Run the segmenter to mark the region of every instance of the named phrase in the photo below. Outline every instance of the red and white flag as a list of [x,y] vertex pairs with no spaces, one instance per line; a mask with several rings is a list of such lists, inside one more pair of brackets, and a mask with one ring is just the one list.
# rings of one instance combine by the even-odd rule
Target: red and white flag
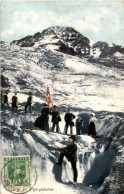
[[46,101],[48,105],[48,108],[50,108],[50,105],[52,102],[49,89],[47,85],[46,96]]

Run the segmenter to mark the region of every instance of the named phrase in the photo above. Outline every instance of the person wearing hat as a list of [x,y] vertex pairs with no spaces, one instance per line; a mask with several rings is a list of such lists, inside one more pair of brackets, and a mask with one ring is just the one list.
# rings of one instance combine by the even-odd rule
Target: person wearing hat
[[72,136],[73,132],[72,132],[74,124],[73,120],[75,117],[75,115],[70,112],[70,109],[68,109],[66,114],[65,115],[64,120],[65,118],[65,124],[66,122],[65,127],[65,134],[67,134],[68,130],[69,125],[70,127],[70,131]]
[[77,135],[81,135],[81,131],[83,120],[81,118],[80,114],[77,115],[76,124],[76,133]]
[[18,109],[18,100],[17,93],[15,93],[15,94],[12,98],[12,109]]
[[60,115],[59,111],[58,111],[56,106],[54,104],[53,108],[49,113],[51,116],[52,114],[52,123],[53,123],[51,131],[52,130],[53,132],[56,126],[56,132],[59,132],[60,131],[59,124],[60,119]]
[[25,108],[25,113],[27,113],[27,109],[29,106],[30,112],[31,114],[32,112],[32,100],[33,100],[31,92],[30,91],[29,96],[27,100],[27,102]]
[[42,129],[47,131],[48,133],[49,131],[49,122],[48,124],[49,120],[49,109],[47,104],[45,104],[44,107],[41,112],[42,122]]
[[60,155],[57,163],[56,164],[60,166],[62,165],[63,160],[64,156],[66,157],[69,162],[71,162],[71,164],[73,172],[73,178],[74,182],[77,182],[77,178],[78,174],[76,165],[77,159],[77,146],[75,142],[76,141],[76,137],[73,135],[72,134],[69,138],[69,143],[66,147],[62,148],[54,148],[55,150],[60,151]]
[[49,131],[49,122],[48,124],[49,120],[49,107],[48,109],[47,104],[44,104],[44,106],[41,112],[41,115],[37,118],[36,119],[34,123],[34,126],[38,127],[39,129],[44,130],[48,133]]
[[96,125],[95,124],[96,120],[93,114],[91,114],[90,117],[88,129],[88,133],[89,137],[90,135],[95,137],[96,135]]

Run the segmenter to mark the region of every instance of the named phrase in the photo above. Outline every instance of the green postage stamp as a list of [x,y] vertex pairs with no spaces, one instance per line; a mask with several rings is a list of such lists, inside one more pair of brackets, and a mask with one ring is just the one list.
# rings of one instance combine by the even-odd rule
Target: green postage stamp
[[14,187],[22,187],[20,186],[26,187],[30,187],[30,156],[8,156],[4,157],[3,158],[3,164],[2,177],[2,181],[5,188]]

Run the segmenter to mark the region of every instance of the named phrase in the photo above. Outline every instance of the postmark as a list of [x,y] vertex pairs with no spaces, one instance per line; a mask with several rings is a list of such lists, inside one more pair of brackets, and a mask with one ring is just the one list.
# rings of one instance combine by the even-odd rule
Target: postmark
[[30,156],[4,156],[2,159],[3,166],[2,171],[2,180],[3,186],[4,186],[6,190],[10,191],[12,193],[26,193],[30,191],[34,186],[36,184],[37,178],[37,172],[35,168],[36,167],[32,167],[31,169],[30,162]]

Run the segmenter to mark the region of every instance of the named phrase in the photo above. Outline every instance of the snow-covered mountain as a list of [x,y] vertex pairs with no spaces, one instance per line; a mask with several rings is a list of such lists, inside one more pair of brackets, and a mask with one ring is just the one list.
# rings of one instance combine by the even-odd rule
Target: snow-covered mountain
[[91,62],[97,62],[101,64],[112,66],[116,66],[119,67],[124,68],[123,57],[124,51],[124,47],[110,43],[103,42],[99,41],[100,42],[94,42],[90,40],[89,39],[78,32],[71,27],[52,27],[47,29],[42,32],[37,32],[39,33],[34,34],[34,36],[28,36],[19,40],[11,42],[14,44],[18,45],[22,47],[31,47],[37,45],[35,46],[41,47],[45,45],[51,44],[56,46],[56,50],[60,52],[72,55],[81,56],[82,56],[86,58]]
[[[11,43],[0,42],[0,47],[1,51],[0,55],[1,69],[1,82],[2,90],[7,90],[9,93],[9,102],[11,102],[11,98],[15,90],[18,94],[19,102],[19,111],[6,110],[2,110],[2,137],[3,142],[2,155],[31,155],[32,166],[37,166],[38,179],[35,188],[41,188],[40,184],[42,181],[43,187],[47,187],[49,181],[49,187],[54,189],[55,193],[82,193],[86,194],[97,193],[117,193],[122,192],[123,184],[120,179],[124,180],[121,172],[123,168],[124,158],[123,148],[124,144],[124,134],[123,129],[124,125],[123,118],[124,104],[123,106],[124,96],[123,88],[124,82],[123,76],[124,74],[123,62],[124,52],[123,47],[112,44],[100,42],[95,43],[79,33],[72,28],[57,27],[53,27],[37,33],[33,36],[29,36]],[[97,119],[96,124],[97,132],[100,138],[94,139],[85,135],[77,137],[78,153],[78,161],[77,165],[79,174],[77,187],[70,183],[72,180],[72,173],[70,164],[64,159],[63,169],[56,167],[55,163],[58,157],[58,153],[53,151],[51,147],[60,146],[67,143],[67,136],[55,134],[46,134],[45,132],[25,130],[20,128],[21,125],[32,126],[35,120],[40,113],[42,105],[45,101],[45,94],[47,85],[49,86],[53,103],[58,106],[62,119],[60,127],[62,133],[64,130],[64,114],[69,106],[72,112],[76,115],[80,112],[85,124],[82,129],[86,134],[88,124],[89,114],[94,113]],[[28,93],[31,91],[33,95],[33,113],[25,115],[23,112]],[[2,194],[8,193],[2,186]],[[113,184],[116,179],[117,185]]]
[[[91,45],[91,41],[83,36],[77,32],[72,28],[64,28],[54,27],[43,31],[42,33],[37,33],[33,36],[29,36],[17,41],[13,41],[11,44],[2,42],[1,45],[2,79],[2,87],[7,89],[11,92],[17,91],[19,93],[21,92],[26,93],[31,90],[34,95],[41,97],[44,101],[46,88],[47,84],[50,88],[54,104],[65,106],[88,108],[100,110],[117,111],[123,111],[123,99],[124,95],[122,91],[123,91],[123,66],[122,61],[120,65],[120,58],[123,59],[123,54],[117,51],[114,55],[116,54],[117,63],[110,67],[108,64],[113,56],[100,57],[95,55],[100,55],[101,49],[105,50],[107,43],[103,47],[102,44],[95,43]],[[61,46],[66,44],[68,52],[72,47],[77,54],[77,44],[81,50],[83,46],[86,48],[92,48],[96,45],[99,49],[96,54],[92,55],[91,54],[86,58],[82,55],[75,56],[71,55],[65,54],[66,50],[64,46],[62,51]],[[70,38],[74,36],[74,40],[72,42]],[[105,62],[105,65],[100,63]],[[97,64],[95,61],[97,57]]]

